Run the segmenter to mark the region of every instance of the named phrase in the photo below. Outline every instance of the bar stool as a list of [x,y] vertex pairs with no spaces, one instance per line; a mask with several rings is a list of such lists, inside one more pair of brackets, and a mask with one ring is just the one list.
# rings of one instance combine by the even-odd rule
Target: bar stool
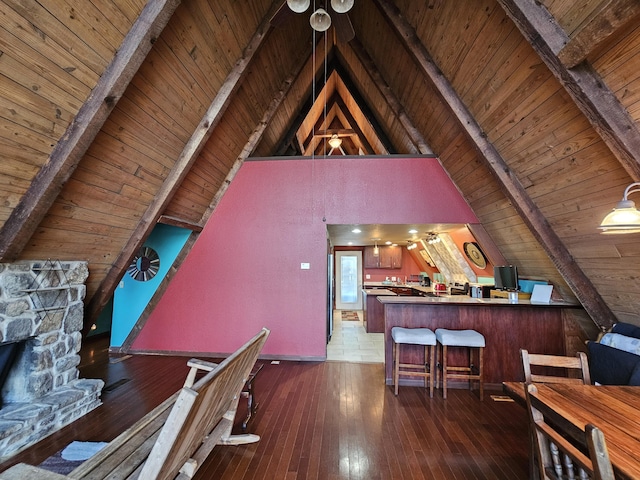
[[[438,328],[434,333],[442,351],[442,372],[443,398],[447,399],[447,378],[454,378],[469,380],[469,388],[473,380],[479,380],[479,386],[480,400],[483,401],[483,352],[485,345],[485,339],[483,335],[474,330],[453,330]],[[469,349],[469,362],[468,366],[449,366],[447,362],[447,347],[465,347]],[[478,350],[478,363],[477,374],[474,374],[473,353],[474,348]]]
[[[425,328],[414,328],[392,327],[391,334],[393,340],[394,362],[394,375],[395,395],[398,396],[398,387],[400,374],[408,376],[417,376],[425,378],[425,389],[429,380],[430,397],[433,397],[434,382],[432,373],[435,363],[434,359],[435,355],[436,337],[432,330]],[[400,363],[400,348],[401,344],[424,345],[424,364],[418,364]]]

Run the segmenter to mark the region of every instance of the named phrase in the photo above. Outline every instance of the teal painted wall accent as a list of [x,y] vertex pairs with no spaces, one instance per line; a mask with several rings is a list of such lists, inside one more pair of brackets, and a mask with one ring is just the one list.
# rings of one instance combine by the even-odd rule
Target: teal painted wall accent
[[190,235],[192,231],[158,223],[144,245],[153,249],[159,254],[160,264],[158,272],[153,278],[145,282],[134,280],[127,272],[120,282],[114,294],[110,345],[116,347],[121,346],[144,310]]

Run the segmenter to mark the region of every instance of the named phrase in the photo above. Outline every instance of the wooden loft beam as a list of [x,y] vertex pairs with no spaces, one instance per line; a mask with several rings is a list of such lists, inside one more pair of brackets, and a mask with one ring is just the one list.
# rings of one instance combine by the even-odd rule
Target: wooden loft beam
[[198,233],[202,231],[203,227],[201,224],[194,223],[189,221],[174,217],[165,215],[161,215],[158,220],[158,223],[177,227],[189,230]]
[[[357,140],[354,143],[368,155],[375,155],[376,153],[368,141],[361,128],[345,104],[341,96],[339,96],[337,100],[337,106],[340,112],[345,118],[347,122],[351,127],[355,134]],[[382,152],[377,154],[383,154]]]
[[[297,114],[290,123],[289,128],[276,148],[275,155],[278,156],[284,155],[290,145],[295,145],[295,149],[302,155],[304,150],[302,145],[297,140],[297,133],[308,114],[311,110],[316,99],[313,98],[312,84],[309,84],[305,94],[306,100],[300,101],[297,107]],[[321,92],[334,70],[334,50],[333,46],[328,50],[326,59],[328,75],[325,78],[323,66],[323,62],[316,62],[316,70],[313,74],[317,92]],[[299,76],[306,70],[312,68],[313,56],[306,61],[306,65],[301,70]],[[324,43],[324,38],[321,36],[316,45],[317,52]],[[295,82],[300,80],[296,77]]]
[[124,39],[117,53],[63,135],[53,149],[48,160],[37,173],[26,192],[14,209],[0,231],[0,261],[13,261],[18,257],[44,217],[73,173],[95,137],[101,128],[179,4],[181,0],[149,0],[140,15]]
[[[249,137],[239,156],[238,156],[222,184],[216,193],[209,207],[199,223],[205,225],[213,213],[246,159],[250,157],[259,143],[266,129],[280,106],[289,93],[291,87],[305,66],[304,58],[301,58],[293,72],[284,80],[260,120]],[[198,237],[192,234],[162,281],[151,300],[118,351],[124,354],[130,350],[136,338],[144,326],[154,308],[160,300],[177,271]]]
[[90,325],[107,303],[135,253],[142,245],[152,230],[161,214],[169,203],[221,119],[231,101],[233,95],[244,78],[254,56],[264,41],[270,28],[269,20],[275,9],[275,4],[271,12],[264,18],[241,56],[237,61],[217,93],[211,104],[182,151],[168,175],[136,227],[132,233],[130,239],[124,249],[115,260],[112,267],[103,280],[93,297],[88,301],[85,318],[85,329]]
[[[313,128],[302,142],[301,147],[302,145],[303,156],[310,156],[318,147],[321,142],[316,135],[317,132],[327,130],[333,118],[330,114],[325,117],[320,111]],[[331,97],[327,102],[326,107],[326,111],[329,112],[333,109],[336,102],[337,96],[335,91],[331,93]]]
[[459,124],[473,142],[505,193],[533,235],[541,244],[567,283],[593,320],[599,326],[610,326],[615,317],[589,279],[573,260],[569,251],[548,223],[546,219],[494,146],[486,137],[480,126],[459,97],[418,38],[413,28],[400,14],[397,8],[388,0],[374,0],[394,29],[398,37],[432,83],[457,119]]
[[584,62],[574,68],[568,69],[557,56],[569,39],[566,34],[544,7],[534,0],[497,0],[554,75],[558,79],[591,124],[634,181],[640,180],[640,132],[637,126],[624,107],[595,70],[588,62]]
[[[377,119],[357,88],[348,72],[342,67],[342,63],[338,62],[336,69],[338,76],[361,111],[375,132],[377,137],[380,141],[385,151],[380,154],[393,154],[397,152],[384,129]],[[342,58],[339,54],[338,59]]]
[[565,67],[572,68],[584,61],[587,57],[591,53],[614,34],[632,22],[636,23],[640,14],[640,2],[636,0],[609,0],[602,6],[595,15],[590,18],[572,35],[570,41],[558,52],[558,57]]
[[376,87],[384,97],[387,103],[407,133],[414,145],[416,146],[417,152],[407,152],[410,153],[417,153],[430,156],[433,152],[420,132],[415,126],[398,98],[384,79],[381,74],[375,63],[357,38],[348,44],[364,68],[369,74]]

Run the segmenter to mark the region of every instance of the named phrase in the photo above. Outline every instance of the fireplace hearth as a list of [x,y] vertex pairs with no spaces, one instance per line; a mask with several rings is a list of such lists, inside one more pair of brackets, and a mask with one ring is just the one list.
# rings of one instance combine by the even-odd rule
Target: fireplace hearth
[[24,261],[11,264],[0,264],[0,358],[5,355],[1,352],[6,348],[6,370],[0,373],[0,397],[2,401],[0,412],[0,459],[4,459],[49,435],[100,405],[100,395],[103,384],[102,380],[80,379],[78,370],[84,311],[85,282],[88,276],[87,262]]

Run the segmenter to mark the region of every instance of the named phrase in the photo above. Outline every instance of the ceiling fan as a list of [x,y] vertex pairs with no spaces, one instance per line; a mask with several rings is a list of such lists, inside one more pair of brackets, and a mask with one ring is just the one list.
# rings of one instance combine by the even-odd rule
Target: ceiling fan
[[[355,0],[330,0],[330,6],[326,9],[321,5],[310,15],[310,23],[313,29],[320,32],[326,31],[333,24],[338,40],[345,43],[350,41],[356,36],[350,19],[347,13],[353,6]],[[281,25],[295,13],[303,13],[310,7],[310,0],[286,0],[269,21],[273,27]]]

